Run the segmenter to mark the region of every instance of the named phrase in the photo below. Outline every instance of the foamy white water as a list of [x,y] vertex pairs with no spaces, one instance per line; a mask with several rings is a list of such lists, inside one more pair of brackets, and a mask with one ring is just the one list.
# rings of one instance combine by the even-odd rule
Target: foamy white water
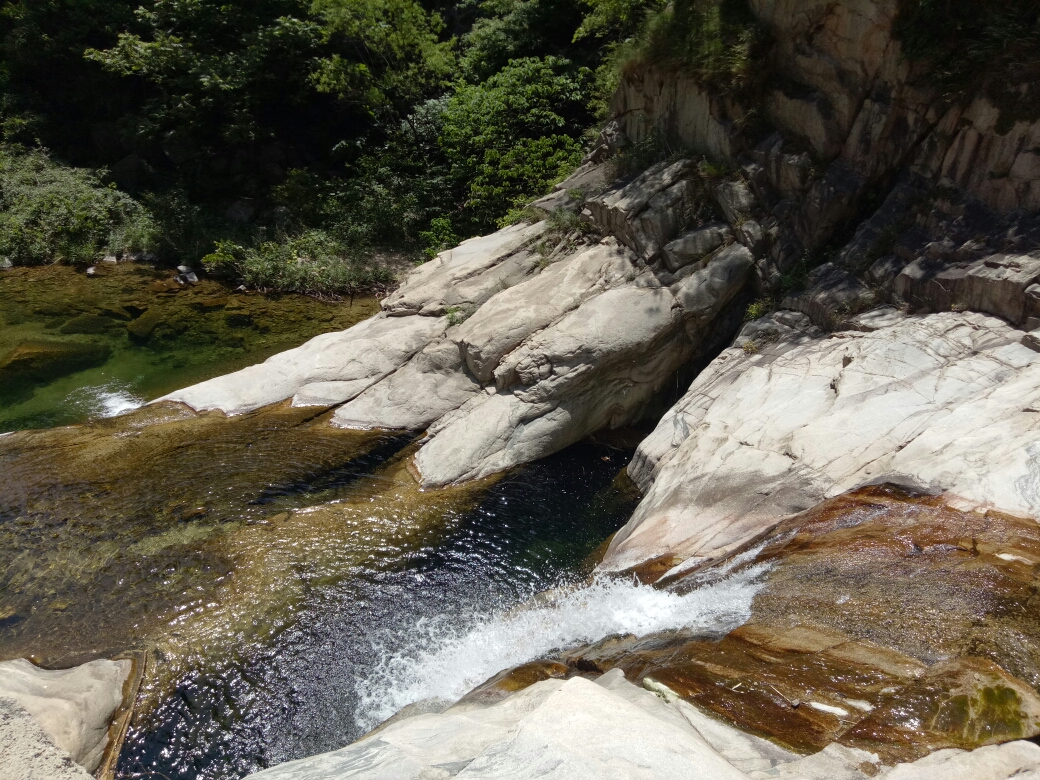
[[423,619],[410,631],[403,649],[389,651],[388,644],[400,648],[400,637],[375,641],[372,656],[386,658],[372,674],[358,681],[357,690],[360,702],[358,724],[368,730],[409,704],[432,696],[453,701],[498,672],[544,656],[555,650],[599,640],[614,633],[630,633],[639,636],[665,630],[686,629],[724,633],[742,624],[749,618],[752,599],[761,587],[766,566],[755,566],[710,583],[682,596],[629,581],[599,579],[590,586],[559,594],[549,603],[486,614],[470,614]]
[[113,384],[83,387],[70,396],[70,402],[83,407],[92,418],[104,418],[113,417],[139,408],[144,405],[146,399],[136,396],[124,387]]

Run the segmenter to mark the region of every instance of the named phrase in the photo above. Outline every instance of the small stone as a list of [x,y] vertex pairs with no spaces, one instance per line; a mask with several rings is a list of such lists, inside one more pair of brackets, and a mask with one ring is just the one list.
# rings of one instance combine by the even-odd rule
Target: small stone
[[110,265],[114,265],[119,263],[117,256],[112,255],[107,255],[103,258],[102,263]]
[[7,258],[0,258],[0,270],[6,270],[10,269],[14,267],[12,261]]
[[90,266],[86,271],[86,275],[89,276],[95,276],[97,272],[97,270],[96,266]]

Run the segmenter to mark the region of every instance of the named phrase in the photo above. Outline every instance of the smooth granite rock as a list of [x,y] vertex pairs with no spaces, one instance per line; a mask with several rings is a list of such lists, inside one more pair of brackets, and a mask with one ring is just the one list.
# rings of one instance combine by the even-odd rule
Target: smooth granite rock
[[552,453],[602,428],[625,425],[637,417],[645,403],[690,355],[690,346],[682,328],[682,312],[674,296],[667,289],[630,286],[607,291],[587,301],[554,324],[537,333],[508,355],[495,372],[497,393],[481,395],[432,425],[428,438],[415,457],[414,464],[424,486],[442,485],[484,476]]
[[480,384],[465,370],[459,350],[454,341],[446,339],[430,344],[402,367],[336,410],[332,423],[339,427],[357,429],[422,430],[446,413],[456,409],[481,392]]
[[820,339],[809,331],[776,333],[748,347],[746,334],[715,360],[640,447],[628,472],[647,494],[630,520],[611,542],[603,566],[623,569],[666,553],[684,559],[708,559],[727,552],[786,517],[858,485],[882,479],[952,493],[966,502],[1028,516],[1040,514],[1040,355],[1019,343],[1022,335],[997,318],[972,313],[896,318],[892,325],[867,332],[847,331]]
[[339,404],[352,398],[405,364],[410,358],[444,333],[448,323],[444,318],[422,317],[396,318],[377,316],[344,331],[322,334],[299,347],[278,354],[261,363],[169,394],[157,400],[182,402],[196,410],[218,409],[229,415],[240,414],[291,398],[297,406]]
[[688,232],[666,245],[663,252],[663,257],[666,267],[673,272],[690,264],[701,260],[720,247],[733,239],[733,232],[726,223],[712,223]]
[[385,313],[395,316],[418,314],[426,316],[441,316],[454,308],[468,315],[494,294],[538,271],[540,256],[529,247],[545,232],[545,221],[530,225],[522,223],[508,227],[489,235],[470,239],[418,267],[405,278],[400,287],[382,302]]
[[0,694],[0,777],[12,780],[91,780],[92,776],[70,758],[67,752],[57,747],[32,716],[13,699]]
[[973,751],[944,750],[914,762],[886,768],[873,753],[835,744],[814,755],[800,756],[713,719],[671,693],[666,686],[652,684],[653,693],[628,683],[618,669],[592,681],[579,677],[538,682],[488,707],[461,703],[440,714],[421,714],[397,720],[343,749],[272,767],[249,777],[259,780],[435,780],[449,778],[515,780],[628,780],[688,779],[693,780],[866,780],[869,776],[900,780],[1000,780],[1032,778],[1040,762],[1040,748],[1028,742],[1014,742]]
[[632,253],[612,238],[600,244],[582,248],[575,254],[556,261],[534,278],[496,294],[462,325],[454,337],[472,373],[482,382],[490,382],[502,358],[535,332],[546,327],[596,294],[629,281],[637,274]]
[[0,663],[0,697],[10,698],[31,715],[54,744],[91,773],[101,761],[108,739],[108,730],[112,717],[123,701],[123,686],[131,670],[131,661],[96,660],[71,669],[57,670],[43,670],[23,658]]

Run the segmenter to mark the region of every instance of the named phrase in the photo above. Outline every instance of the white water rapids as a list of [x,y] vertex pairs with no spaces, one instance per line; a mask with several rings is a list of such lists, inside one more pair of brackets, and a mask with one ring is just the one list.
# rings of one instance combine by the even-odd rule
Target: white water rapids
[[633,634],[638,636],[679,628],[722,634],[748,621],[753,597],[761,588],[766,566],[753,566],[734,574],[728,574],[738,564],[758,553],[755,550],[716,573],[715,579],[682,596],[631,581],[597,578],[591,585],[556,594],[550,601],[488,614],[464,614],[420,619],[404,641],[403,648],[393,652],[386,650],[389,644],[402,648],[401,637],[378,639],[372,644],[374,656],[386,659],[356,686],[360,702],[358,724],[368,730],[407,705],[429,697],[456,701],[473,688],[499,672],[547,655],[553,650],[594,642],[613,634]]

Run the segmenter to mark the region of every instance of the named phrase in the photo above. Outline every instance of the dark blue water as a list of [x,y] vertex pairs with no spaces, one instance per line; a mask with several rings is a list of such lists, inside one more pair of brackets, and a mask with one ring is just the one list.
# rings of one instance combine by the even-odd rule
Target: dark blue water
[[628,519],[638,497],[627,481],[616,479],[631,453],[587,441],[512,474],[494,485],[477,505],[434,542],[416,547],[402,546],[398,555],[384,555],[359,576],[328,585],[315,584],[296,620],[268,646],[255,649],[215,670],[187,674],[172,697],[132,730],[122,752],[117,775],[121,778],[238,778],[268,766],[344,746],[363,734],[357,686],[369,677],[385,654],[410,641],[410,630],[423,618],[503,609],[542,590],[585,575],[588,556]]

